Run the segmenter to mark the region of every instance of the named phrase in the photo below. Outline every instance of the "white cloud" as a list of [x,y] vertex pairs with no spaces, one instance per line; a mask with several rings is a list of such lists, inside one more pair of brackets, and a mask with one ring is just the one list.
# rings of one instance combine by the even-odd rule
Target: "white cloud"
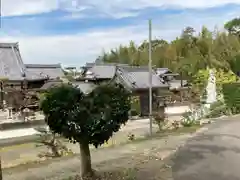
[[[28,37],[30,36],[21,36],[11,37],[6,35],[1,37],[1,42],[18,41],[20,44],[20,48],[23,59],[26,63],[56,63],[60,62],[66,65],[81,65],[88,61],[94,61],[104,48],[107,51],[122,44],[127,44],[131,40],[135,41],[137,44],[148,38],[148,25],[147,21],[140,21],[138,25],[119,28],[92,30],[87,32],[70,35],[42,36]],[[225,16],[210,16],[210,14],[199,17],[197,17],[192,14],[185,13],[177,16],[178,17],[172,16],[168,17],[166,26],[163,26],[164,22],[161,23],[157,21],[157,17],[153,22],[153,38],[163,38],[169,40],[171,40],[177,36],[185,26],[189,25],[199,30],[203,24],[212,29],[216,24],[221,25],[227,20],[232,18],[232,14]]]
[[36,14],[44,12],[49,12],[58,8],[58,4],[57,0],[1,0],[1,8],[2,12],[1,12],[3,16],[19,16],[29,14]]
[[[204,8],[211,7],[228,4],[231,3],[240,4],[240,0],[200,0],[196,1],[190,0],[170,0],[172,1],[164,0],[119,0],[114,0],[116,1],[111,1],[111,3],[108,3],[108,7],[120,7],[124,9],[132,9],[130,8],[136,9],[150,7],[163,7],[170,6],[186,8]],[[96,6],[100,6],[100,5],[100,1],[96,0],[96,1],[93,0]],[[101,5],[102,6],[104,6],[104,4]]]
[[20,50],[24,61],[27,63],[56,63],[60,62],[67,65],[80,65],[88,61],[94,61],[98,55],[100,55],[104,47],[107,51],[108,50],[121,44],[125,44],[132,40],[139,42],[147,38],[147,32],[145,28],[139,27],[143,30],[136,32],[136,27],[128,27],[126,28],[105,30],[100,30],[86,33],[82,33],[74,35],[57,36],[53,36],[23,37],[24,36],[15,37],[5,36],[1,38],[1,42],[14,42],[18,41],[20,46]]
[[2,15],[5,16],[19,15],[30,14],[35,14],[44,12],[48,12],[59,9],[63,9],[68,10],[72,12],[81,11],[89,8],[97,10],[97,11],[111,15],[117,14],[118,18],[122,12],[124,14],[130,13],[131,10],[137,10],[149,7],[153,7],[162,8],[166,7],[189,8],[202,8],[211,7],[228,4],[229,3],[233,3],[240,4],[240,0],[200,0],[196,1],[192,0],[112,0],[105,3],[101,0],[90,0],[86,1],[80,0],[2,0]]
[[[81,65],[88,61],[94,61],[98,55],[100,55],[103,49],[108,50],[118,46],[121,44],[127,44],[131,39],[137,43],[148,38],[148,28],[147,21],[138,21],[136,26],[131,26],[120,28],[102,29],[87,31],[87,32],[69,35],[41,36],[24,36],[20,34],[16,35],[15,37],[6,35],[1,36],[1,42],[19,42],[22,55],[24,62],[29,63],[56,63],[60,62],[66,65]],[[223,14],[219,13],[191,13],[187,11],[180,14],[170,15],[164,18],[156,17],[153,20],[153,37],[163,38],[169,40],[175,38],[185,26],[192,26],[199,31],[202,25],[212,28],[216,25],[221,25],[228,20],[233,18],[240,12],[236,10],[230,12],[230,10]],[[137,0],[141,2],[145,0]],[[153,0],[149,1],[153,3]],[[212,2],[218,2],[216,0]]]
[[131,14],[133,10],[140,10],[151,7],[156,8],[162,9],[169,8],[178,8],[176,9],[189,8],[198,9],[207,8],[224,5],[231,3],[238,4],[240,4],[240,0],[187,0],[116,0],[108,1],[108,3],[104,3],[103,4],[101,0],[88,0],[90,1],[75,0],[78,1],[77,6],[77,7],[84,6],[89,6],[93,8],[93,7],[100,12],[101,12],[115,18],[124,17],[125,17],[125,14]]

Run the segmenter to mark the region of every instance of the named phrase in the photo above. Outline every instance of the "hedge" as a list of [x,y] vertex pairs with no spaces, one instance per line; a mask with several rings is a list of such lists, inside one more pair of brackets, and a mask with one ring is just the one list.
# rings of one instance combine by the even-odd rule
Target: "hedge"
[[231,83],[223,84],[223,90],[224,100],[228,108],[230,108],[233,113],[239,113],[240,111],[240,83],[236,82],[237,83]]

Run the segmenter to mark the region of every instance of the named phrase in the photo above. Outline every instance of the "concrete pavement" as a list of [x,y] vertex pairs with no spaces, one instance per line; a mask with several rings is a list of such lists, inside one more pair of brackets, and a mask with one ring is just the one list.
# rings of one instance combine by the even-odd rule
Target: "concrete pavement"
[[218,121],[210,125],[208,131],[205,131],[187,142],[184,147],[180,148],[178,152],[173,159],[173,164],[172,168],[174,180],[240,180],[240,173],[239,169],[240,165],[240,118],[239,116],[235,117],[229,118],[225,121]]

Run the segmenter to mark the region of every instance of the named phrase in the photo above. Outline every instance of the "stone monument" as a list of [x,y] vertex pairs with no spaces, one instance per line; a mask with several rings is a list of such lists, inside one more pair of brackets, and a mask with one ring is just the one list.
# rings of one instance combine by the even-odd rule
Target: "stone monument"
[[209,69],[209,74],[208,83],[206,89],[207,95],[206,102],[205,106],[208,108],[210,108],[210,105],[215,102],[217,101],[216,83],[216,80],[214,72],[212,69]]
[[206,103],[201,105],[201,106],[196,109],[194,109],[190,110],[191,113],[190,118],[196,120],[198,120],[205,116],[205,115],[209,113],[209,109],[212,103],[216,102],[217,100],[216,84],[216,80],[215,76],[214,71],[213,69],[208,69],[209,71],[209,76],[207,85],[206,90],[207,95],[206,98]]

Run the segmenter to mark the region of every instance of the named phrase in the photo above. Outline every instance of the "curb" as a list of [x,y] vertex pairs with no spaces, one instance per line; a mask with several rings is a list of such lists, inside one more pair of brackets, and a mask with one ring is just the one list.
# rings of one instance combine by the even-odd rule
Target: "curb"
[[31,135],[29,136],[25,136],[12,138],[4,139],[0,140],[0,148],[11,146],[19,145],[29,143],[35,142],[39,139],[40,139],[39,135]]
[[35,127],[41,125],[46,125],[44,119],[40,119],[42,120],[33,120],[24,122],[24,121],[17,122],[13,122],[5,123],[0,124],[0,131],[14,130],[17,129],[28,128]]

